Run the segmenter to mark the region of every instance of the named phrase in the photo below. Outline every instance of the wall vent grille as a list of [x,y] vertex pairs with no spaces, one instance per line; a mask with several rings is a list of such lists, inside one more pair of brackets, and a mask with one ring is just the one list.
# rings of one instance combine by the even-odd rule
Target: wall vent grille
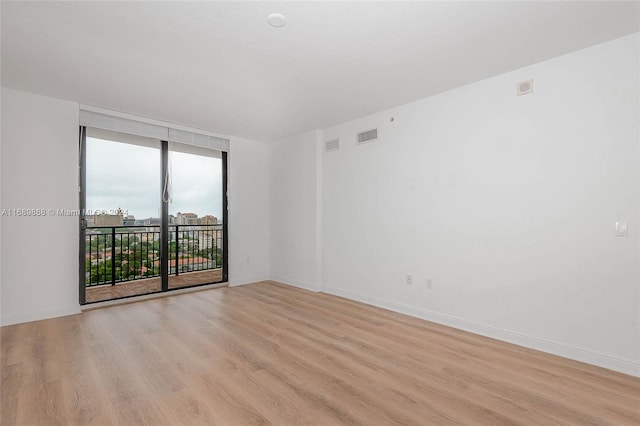
[[326,152],[338,150],[339,148],[339,139],[333,139],[335,140],[330,140],[325,142],[325,150]]
[[365,131],[364,131],[357,134],[357,143],[360,144],[367,142],[373,141],[378,139],[378,130],[377,128],[369,130]]
[[529,79],[531,80],[524,81],[517,83],[517,96],[520,96],[533,93],[533,79]]

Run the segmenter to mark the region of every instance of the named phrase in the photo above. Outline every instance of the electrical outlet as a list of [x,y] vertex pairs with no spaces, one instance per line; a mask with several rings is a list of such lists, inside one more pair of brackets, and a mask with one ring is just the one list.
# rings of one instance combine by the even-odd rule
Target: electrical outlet
[[412,275],[408,274],[406,276],[406,285],[412,285]]
[[426,285],[427,289],[431,290],[433,287],[433,281],[431,279],[427,278],[426,281]]
[[615,225],[615,235],[619,237],[627,237],[628,235],[628,222],[624,221],[620,221],[622,222],[616,222]]

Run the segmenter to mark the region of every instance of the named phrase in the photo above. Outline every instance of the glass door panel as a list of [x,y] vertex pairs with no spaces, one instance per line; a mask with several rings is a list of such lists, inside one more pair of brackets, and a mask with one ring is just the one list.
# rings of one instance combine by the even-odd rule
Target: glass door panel
[[84,241],[84,290],[86,303],[96,302],[161,291],[160,256],[160,141],[129,135],[92,129],[87,129],[84,147],[86,158],[85,168],[86,172],[85,183],[86,205],[83,218],[85,225],[81,237]]
[[217,151],[172,143],[169,148],[169,167],[171,179],[172,196],[169,202],[169,230],[168,234],[169,246],[169,270],[168,284],[170,289],[220,282],[224,281],[223,264],[224,253],[223,242],[223,163],[221,153]]

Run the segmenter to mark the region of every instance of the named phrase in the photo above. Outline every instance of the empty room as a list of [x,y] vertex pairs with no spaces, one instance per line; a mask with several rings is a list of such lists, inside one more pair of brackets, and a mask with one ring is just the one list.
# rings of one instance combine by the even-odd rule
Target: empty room
[[0,425],[450,425],[640,425],[640,1],[331,1],[261,2],[1,1],[0,238]]

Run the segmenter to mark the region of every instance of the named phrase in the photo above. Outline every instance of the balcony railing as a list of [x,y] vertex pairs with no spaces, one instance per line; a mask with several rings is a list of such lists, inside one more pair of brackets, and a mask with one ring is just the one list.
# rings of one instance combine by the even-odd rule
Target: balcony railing
[[[156,277],[160,277],[161,247],[159,224],[148,226],[126,226],[118,227],[108,226],[86,227],[85,283],[87,287],[109,284],[114,285],[119,283]],[[214,225],[169,225],[169,273],[173,275],[190,272],[221,268],[222,264],[223,229],[221,224]]]

